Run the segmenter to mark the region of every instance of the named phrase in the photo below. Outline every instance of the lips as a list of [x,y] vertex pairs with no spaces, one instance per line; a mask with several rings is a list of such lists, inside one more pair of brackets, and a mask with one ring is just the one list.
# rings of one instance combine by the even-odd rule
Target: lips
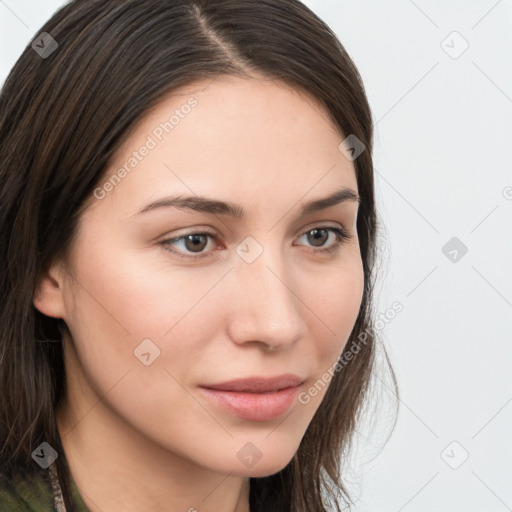
[[255,377],[240,379],[236,379],[216,384],[211,384],[203,385],[200,387],[221,391],[229,391],[251,393],[265,393],[279,391],[279,390],[300,385],[305,380],[293,374],[286,374],[281,376],[271,377]]
[[295,375],[288,374],[275,377],[257,377],[233,380],[221,383],[199,386],[201,392],[209,402],[233,415],[249,421],[260,422],[268,421],[278,418],[290,409],[296,400],[300,387],[304,380]]

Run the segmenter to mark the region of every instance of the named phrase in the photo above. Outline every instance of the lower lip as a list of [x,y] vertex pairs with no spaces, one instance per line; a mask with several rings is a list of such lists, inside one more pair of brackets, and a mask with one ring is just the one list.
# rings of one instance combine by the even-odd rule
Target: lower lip
[[299,390],[299,386],[294,386],[274,392],[266,393],[253,393],[215,390],[207,388],[200,388],[208,397],[211,400],[219,406],[241,418],[251,421],[269,421],[279,417],[289,410],[296,398]]

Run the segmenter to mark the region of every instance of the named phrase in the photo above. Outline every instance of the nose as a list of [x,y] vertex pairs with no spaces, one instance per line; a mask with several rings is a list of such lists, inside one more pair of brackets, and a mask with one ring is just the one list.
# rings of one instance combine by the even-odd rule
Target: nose
[[280,250],[271,251],[266,247],[262,254],[250,264],[241,259],[236,261],[235,266],[230,277],[232,284],[232,292],[229,299],[230,303],[228,318],[228,335],[233,342],[240,345],[249,343],[262,345],[268,350],[284,350],[292,346],[305,334],[307,327],[304,321],[304,305],[300,299],[300,293],[293,278],[293,274],[290,270],[286,271]]

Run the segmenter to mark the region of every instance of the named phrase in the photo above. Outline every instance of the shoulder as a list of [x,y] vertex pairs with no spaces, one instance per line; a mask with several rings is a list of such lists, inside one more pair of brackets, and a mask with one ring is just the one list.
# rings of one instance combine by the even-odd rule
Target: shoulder
[[8,477],[4,474],[0,472],[0,510],[3,512],[44,512],[53,510],[53,500],[51,490],[49,483],[42,473],[38,473],[30,476],[24,476],[18,475],[14,477]]

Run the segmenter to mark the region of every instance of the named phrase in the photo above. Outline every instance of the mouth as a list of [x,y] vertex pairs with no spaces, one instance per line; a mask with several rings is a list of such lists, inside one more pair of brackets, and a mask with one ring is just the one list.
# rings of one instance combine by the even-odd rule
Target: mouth
[[271,378],[263,377],[257,377],[233,380],[226,382],[199,386],[202,393],[216,406],[240,418],[256,422],[268,421],[278,418],[288,411],[296,399],[304,379],[294,375],[289,374]]

